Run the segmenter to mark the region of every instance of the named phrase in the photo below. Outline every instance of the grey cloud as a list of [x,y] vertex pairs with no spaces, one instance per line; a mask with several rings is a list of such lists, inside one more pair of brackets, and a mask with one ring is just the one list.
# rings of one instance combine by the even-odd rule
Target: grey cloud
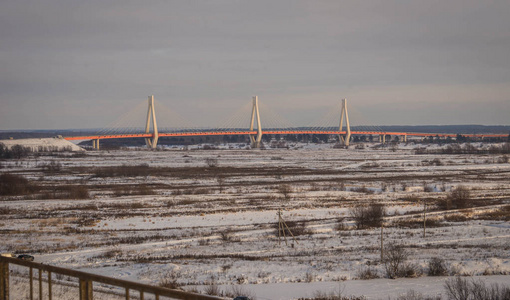
[[[445,117],[433,113],[427,118],[419,118],[421,112],[426,111],[414,98],[423,91],[417,85],[439,90],[446,85],[458,88],[436,96],[444,102],[458,102],[466,87],[486,103],[483,108],[491,118],[481,119],[476,122],[508,124],[508,119],[501,111],[510,97],[486,88],[490,86],[503,86],[510,82],[510,37],[508,33],[510,5],[507,1],[394,1],[52,1],[3,1],[0,5],[0,128],[55,127],[61,128],[103,126],[120,115],[117,107],[136,104],[150,94],[188,116],[199,115],[201,121],[212,123],[229,107],[241,106],[256,93],[276,109],[290,111],[297,120],[308,111],[316,111],[317,100],[324,102],[355,97],[357,92],[364,89],[373,98],[351,103],[365,109],[370,119],[379,124],[425,122],[429,124],[449,121]],[[384,118],[370,109],[370,103],[391,115],[395,108],[380,106],[378,97],[395,104],[413,118]],[[473,119],[445,105],[443,112],[460,117],[450,118],[451,123],[468,123]],[[399,86],[408,93],[406,97],[383,93],[385,87]],[[297,99],[301,112],[285,108],[290,99]],[[466,103],[465,112],[473,112],[476,104]],[[27,107],[38,107],[32,113],[25,111]]]

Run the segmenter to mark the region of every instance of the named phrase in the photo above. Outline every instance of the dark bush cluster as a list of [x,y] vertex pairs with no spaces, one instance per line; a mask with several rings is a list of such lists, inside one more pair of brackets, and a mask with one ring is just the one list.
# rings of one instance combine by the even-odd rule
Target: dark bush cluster
[[356,225],[357,229],[361,229],[375,227],[380,227],[382,224],[383,218],[385,214],[385,209],[384,205],[372,202],[369,206],[355,206],[350,209],[350,214],[354,221]]
[[444,259],[439,257],[434,257],[429,260],[428,265],[428,275],[431,276],[444,276],[448,275],[449,270],[447,265]]
[[7,173],[0,174],[0,195],[5,196],[9,196],[24,195],[32,193],[39,188],[24,177],[20,175]]
[[446,199],[439,201],[438,206],[443,209],[461,209],[469,207],[472,205],[471,193],[470,190],[463,186],[458,186],[449,193]]
[[481,280],[465,279],[457,276],[457,277],[450,279],[445,282],[445,287],[447,298],[450,300],[497,300],[510,299],[510,286],[495,284],[488,285]]
[[42,172],[51,173],[56,173],[62,170],[62,165],[60,162],[52,161],[51,162],[43,164],[40,164],[39,167],[44,171]]
[[114,187],[113,192],[116,197],[131,195],[153,195],[156,193],[155,192],[149,185],[145,184],[140,184],[138,185],[118,185]]
[[96,177],[128,177],[147,176],[151,174],[151,169],[148,164],[141,164],[132,166],[126,165],[107,167],[95,168],[94,173]]
[[420,148],[415,151],[416,154],[456,154],[454,155],[461,154],[510,154],[510,143],[505,143],[499,146],[497,145],[492,145],[486,149],[482,148],[478,148],[469,143],[462,146],[458,143],[454,143],[447,146],[447,147],[440,149],[430,149]]
[[74,185],[72,186],[67,186],[55,187],[54,189],[40,193],[41,194],[31,196],[29,199],[43,199],[41,200],[48,199],[89,199],[90,195],[87,187],[80,185]]
[[[393,222],[394,225],[398,227],[405,228],[412,228],[414,229],[419,228],[423,228],[423,219],[401,219]],[[426,227],[429,228],[437,227],[441,227],[444,225],[443,224],[440,219],[436,218],[427,218],[425,222],[426,222]]]
[[358,279],[365,280],[375,279],[380,277],[376,269],[369,266],[364,266],[360,268],[356,274],[356,276]]
[[27,147],[24,147],[18,144],[13,146],[9,149],[8,147],[1,143],[0,144],[0,159],[20,159],[27,156],[32,152],[31,148]]

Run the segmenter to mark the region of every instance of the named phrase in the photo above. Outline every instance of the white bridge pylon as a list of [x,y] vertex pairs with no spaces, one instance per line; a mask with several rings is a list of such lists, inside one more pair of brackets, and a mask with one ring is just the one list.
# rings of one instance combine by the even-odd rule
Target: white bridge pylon
[[251,119],[250,126],[250,131],[254,131],[254,125],[255,117],[256,115],[257,127],[257,134],[255,135],[249,135],[251,143],[251,147],[254,148],[260,148],[260,145],[262,137],[262,129],[261,125],[259,109],[258,102],[258,96],[254,96],[252,99],[253,102]]
[[347,107],[347,99],[343,98],[345,99],[342,99],[342,105],[340,122],[339,127],[339,131],[342,131],[344,120],[344,116],[345,118],[346,128],[346,132],[345,137],[341,135],[339,135],[340,139],[344,146],[348,147],[350,142],[351,134],[350,124],[349,121]]
[[149,133],[150,131],[151,120],[152,118],[153,137],[151,138],[145,138],[146,143],[147,147],[155,149],[157,146],[158,139],[159,137],[155,111],[154,100],[154,95],[152,95],[148,97],[148,109],[146,122],[145,133]]
[[[152,124],[152,137],[146,137],[145,140],[147,147],[155,149],[157,146],[159,135],[156,118],[156,114],[154,102],[154,95],[148,96],[148,105],[147,116],[145,126],[145,133],[150,133]],[[262,130],[260,113],[259,109],[258,96],[254,96],[252,99],[252,110],[249,131],[252,132],[256,131],[255,134],[249,134],[252,148],[260,148],[263,133]],[[349,142],[351,137],[351,131],[347,108],[347,99],[342,99],[342,104],[340,121],[339,126],[339,132],[343,131],[344,119],[346,128],[345,135],[339,134],[340,140],[344,146],[349,146]],[[94,146],[98,148],[99,140],[94,141]]]

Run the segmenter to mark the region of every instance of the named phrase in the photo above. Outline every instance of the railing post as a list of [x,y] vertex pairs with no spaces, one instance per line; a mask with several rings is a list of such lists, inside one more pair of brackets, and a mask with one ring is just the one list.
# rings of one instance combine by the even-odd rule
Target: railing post
[[30,292],[30,298],[28,299],[33,300],[33,269],[34,268],[30,267],[29,272],[30,281],[29,279]]
[[129,300],[130,298],[129,290],[130,292],[129,288],[126,288],[125,297],[126,300]]
[[93,300],[93,292],[92,285],[93,285],[92,281],[83,279],[80,278],[80,300]]
[[52,286],[51,273],[52,272],[48,271],[48,299],[51,300],[52,300]]
[[39,288],[39,300],[42,300],[43,298],[43,294],[42,277],[42,269],[39,269],[38,272]]
[[9,300],[9,264],[6,262],[0,262],[0,298],[2,299]]

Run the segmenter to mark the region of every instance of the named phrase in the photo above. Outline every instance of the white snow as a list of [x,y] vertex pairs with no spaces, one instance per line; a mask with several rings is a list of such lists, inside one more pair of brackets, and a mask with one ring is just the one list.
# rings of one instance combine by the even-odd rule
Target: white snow
[[29,147],[33,152],[37,152],[46,149],[46,151],[62,151],[66,150],[75,151],[84,151],[84,149],[71,142],[59,137],[53,138],[40,138],[20,139],[16,139],[0,140],[0,142],[10,149],[13,145],[20,145],[24,147]]

